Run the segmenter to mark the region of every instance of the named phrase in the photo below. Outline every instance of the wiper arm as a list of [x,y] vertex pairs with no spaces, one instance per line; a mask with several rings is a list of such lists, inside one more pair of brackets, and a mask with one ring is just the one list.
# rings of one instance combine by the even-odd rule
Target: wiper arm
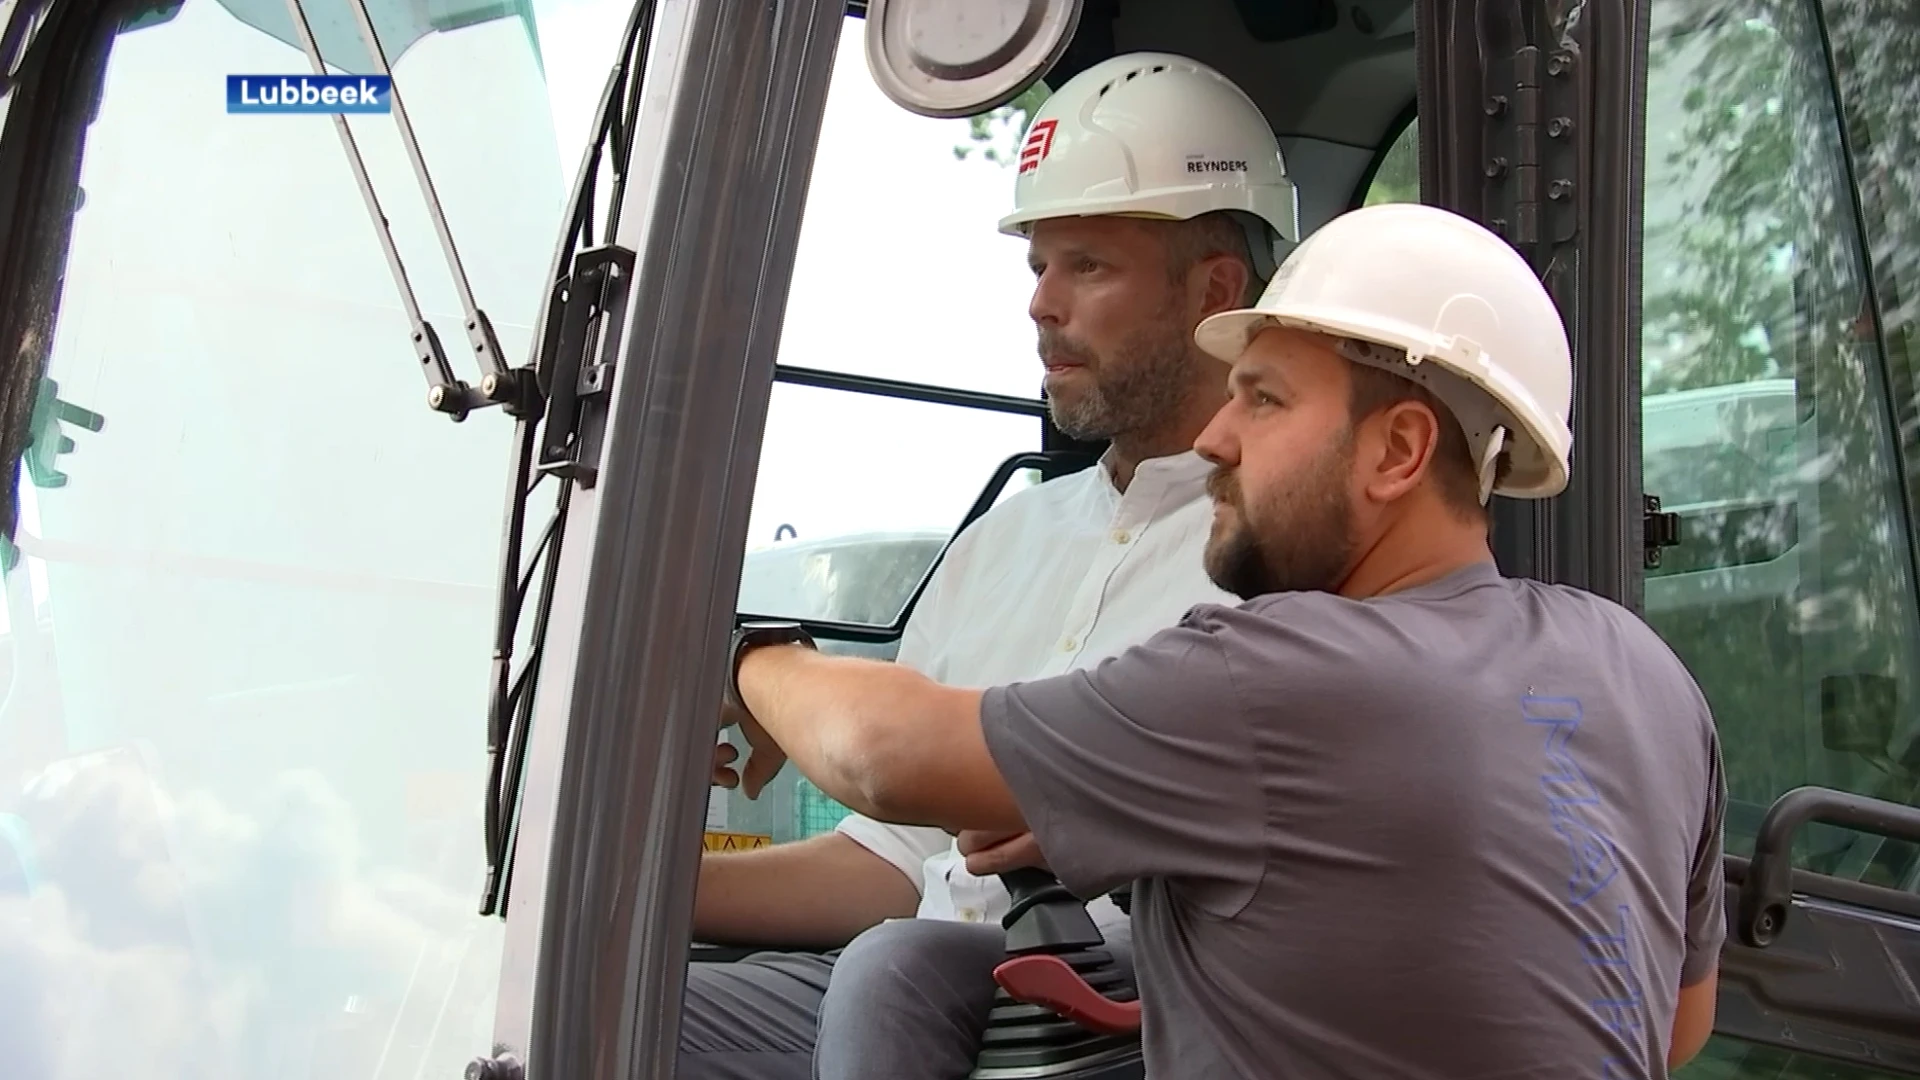
[[490,320],[478,306],[462,264],[444,212],[406,112],[400,92],[371,19],[366,0],[350,0],[366,44],[380,74],[388,78],[392,112],[425,200],[462,304],[467,337],[482,370],[481,391],[488,401],[503,401],[507,385],[507,369]]
[[[391,108],[461,300],[468,339],[482,372],[476,388],[455,376],[439,336],[421,309],[346,116],[331,116],[413,329],[415,353],[429,384],[428,404],[460,421],[474,410],[497,404],[516,419],[515,464],[509,483],[502,547],[487,723],[489,773],[484,822],[487,871],[480,913],[504,914],[510,878],[515,817],[538,673],[547,634],[555,575],[572,489],[595,482],[582,417],[611,387],[610,333],[619,330],[635,260],[633,252],[611,244],[624,195],[642,79],[641,72],[657,0],[637,0],[595,116],[593,139],[584,156],[537,323],[542,330],[528,365],[506,367],[493,327],[474,297],[444,213],[365,2],[349,0],[375,65],[390,82]],[[548,476],[560,481],[555,510],[523,572],[522,551],[529,497]],[[609,141],[614,184],[601,244],[590,248],[598,174]],[[286,0],[296,31],[315,74],[329,74],[301,1]],[[514,675],[513,653],[521,617],[538,571],[543,578],[535,600],[529,655]]]
[[[411,326],[414,352],[429,385],[428,405],[460,422],[472,411],[497,404],[516,417],[536,412],[541,405],[528,380],[507,369],[492,324],[475,300],[445,216],[364,0],[349,0],[380,74],[388,78],[392,111],[424,196],[440,243],[460,295],[468,338],[482,371],[478,388],[455,376],[439,336],[422,311],[346,117],[336,112],[331,117],[371,218]],[[315,75],[329,74],[300,0],[287,0],[289,12]]]

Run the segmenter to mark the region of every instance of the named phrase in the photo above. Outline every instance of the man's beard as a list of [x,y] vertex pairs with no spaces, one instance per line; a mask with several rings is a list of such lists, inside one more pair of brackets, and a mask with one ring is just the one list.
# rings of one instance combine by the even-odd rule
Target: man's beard
[[1328,447],[1301,475],[1298,483],[1271,500],[1270,514],[1261,515],[1275,526],[1272,535],[1263,535],[1248,513],[1236,472],[1216,469],[1207,488],[1217,507],[1225,505],[1225,516],[1216,518],[1205,552],[1205,567],[1215,586],[1244,600],[1267,594],[1295,591],[1335,591],[1343,579],[1357,545],[1352,526],[1350,498],[1346,488],[1354,448],[1350,429],[1339,443]]
[[1083,364],[1081,384],[1062,394],[1048,394],[1048,408],[1054,424],[1071,439],[1093,441],[1153,431],[1181,413],[1192,391],[1196,363],[1187,334],[1179,330],[1170,305],[1165,318],[1155,318],[1150,329],[1135,336],[1110,355],[1101,358],[1051,327],[1040,327],[1039,351],[1044,358]]

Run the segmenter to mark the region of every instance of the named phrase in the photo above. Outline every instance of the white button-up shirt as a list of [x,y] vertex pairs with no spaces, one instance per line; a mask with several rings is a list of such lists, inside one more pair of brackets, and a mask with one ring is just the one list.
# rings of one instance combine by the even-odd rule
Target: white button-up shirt
[[[1175,624],[1195,604],[1240,602],[1210,583],[1202,557],[1213,514],[1204,486],[1212,467],[1194,452],[1142,462],[1124,494],[1115,487],[1106,462],[1007,497],[954,541],[909,621],[896,659],[946,685],[977,689],[1048,677],[1095,664]],[[921,888],[919,917],[972,922],[1001,921],[1011,899],[997,876],[977,877],[967,871],[954,839],[938,828],[896,826],[852,814],[837,829],[897,867]],[[1103,927],[1124,921],[1125,915],[1103,897],[1089,905],[1096,922]]]

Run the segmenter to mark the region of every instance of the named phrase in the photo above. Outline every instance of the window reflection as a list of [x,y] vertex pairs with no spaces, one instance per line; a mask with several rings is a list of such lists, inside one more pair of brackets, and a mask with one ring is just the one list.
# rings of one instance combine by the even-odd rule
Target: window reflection
[[[1731,794],[1730,847],[1744,854],[1765,806],[1790,787],[1817,784],[1905,802],[1914,798],[1913,741],[1916,623],[1910,524],[1888,406],[1890,386],[1873,331],[1848,172],[1814,8],[1806,0],[1670,1],[1657,5],[1648,81],[1643,328],[1644,488],[1681,516],[1683,542],[1646,581],[1647,617],[1688,663],[1711,702],[1722,733]],[[1914,847],[1815,826],[1795,853],[1803,865],[1822,872],[1898,885],[1914,871]]]
[[[45,1080],[90,1080],[132,1069],[159,1080],[453,1076],[491,1039],[500,924],[479,917],[486,677],[511,420],[494,412],[457,425],[428,409],[404,314],[330,119],[319,116],[226,116],[218,86],[226,72],[307,71],[306,57],[213,0],[192,0],[170,17],[121,36],[112,52],[102,106],[87,132],[83,188],[48,370],[64,398],[105,418],[58,461],[67,484],[28,490],[17,566],[6,578],[11,681],[0,719],[0,991],[10,1069]],[[497,18],[420,37],[392,65],[471,281],[509,357],[525,357],[574,162],[560,162],[540,60],[520,19]],[[451,346],[460,342],[460,307],[391,117],[351,120],[422,305]]]

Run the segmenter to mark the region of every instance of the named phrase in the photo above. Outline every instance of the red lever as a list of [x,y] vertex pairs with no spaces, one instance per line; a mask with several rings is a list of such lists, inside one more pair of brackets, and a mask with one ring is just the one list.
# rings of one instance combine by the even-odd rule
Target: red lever
[[1139,1002],[1117,1002],[1103,996],[1091,986],[1063,960],[1054,955],[1029,955],[1006,960],[994,969],[994,980],[1014,999],[1029,1004],[1044,1007],[1081,1026],[1103,1034],[1124,1035],[1138,1033],[1141,1025],[1141,1007]]

